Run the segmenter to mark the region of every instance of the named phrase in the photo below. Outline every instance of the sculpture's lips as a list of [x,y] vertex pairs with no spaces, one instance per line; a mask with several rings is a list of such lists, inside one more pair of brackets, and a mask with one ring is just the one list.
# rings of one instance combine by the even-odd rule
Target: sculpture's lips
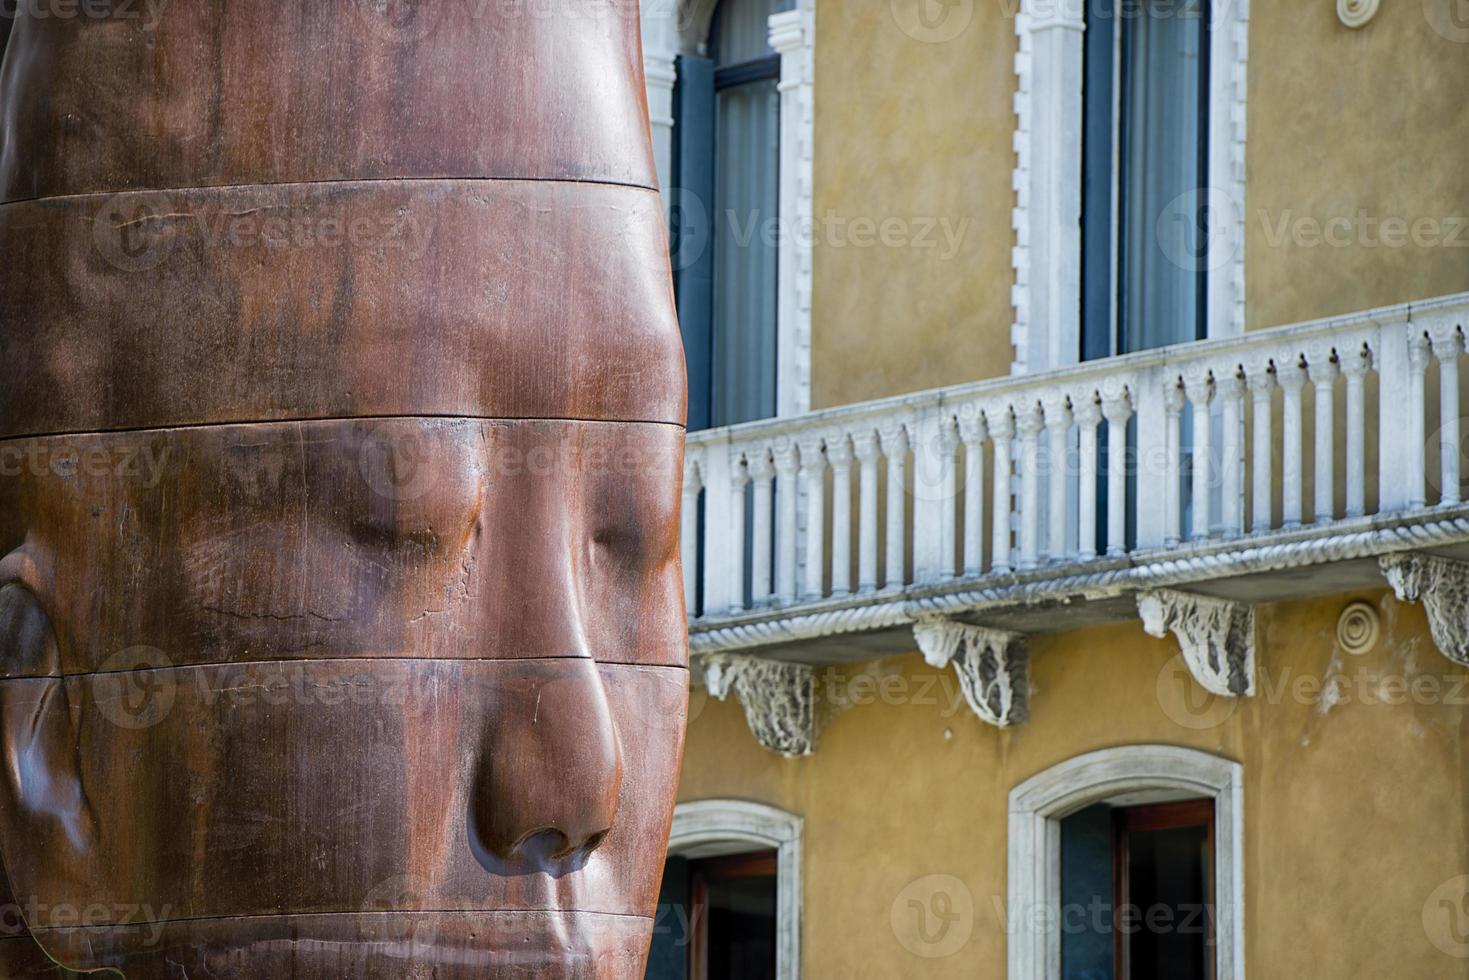
[[684,424],[684,360],[670,285],[664,220],[657,191],[606,184],[457,180],[304,184],[86,196],[0,206],[0,323],[6,357],[0,360],[0,437],[274,421],[406,416],[569,419]]
[[46,950],[62,964],[118,968],[130,980],[158,980],[187,975],[249,980],[286,977],[302,980],[402,980],[423,969],[438,980],[456,980],[492,976],[500,980],[623,980],[639,974],[654,922],[646,917],[563,911],[466,911],[419,913],[356,913],[332,915],[282,915],[167,923],[109,930],[76,928],[41,932],[38,938]]

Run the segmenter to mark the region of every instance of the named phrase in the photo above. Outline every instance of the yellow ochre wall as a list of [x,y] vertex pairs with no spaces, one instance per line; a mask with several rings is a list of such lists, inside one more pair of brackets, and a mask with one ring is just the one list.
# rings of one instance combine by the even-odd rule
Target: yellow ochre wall
[[[1008,374],[1012,360],[1011,229],[1017,0],[991,2],[912,0],[866,3],[818,0],[816,23],[813,291],[813,406],[824,407]],[[1469,21],[1454,15],[1455,0],[1425,0],[1383,5],[1375,19],[1360,31],[1343,27],[1330,0],[1256,0],[1250,10],[1246,227],[1246,321],[1252,330],[1469,289]],[[914,248],[926,221],[947,222],[959,245]],[[846,222],[896,220],[886,245],[875,235],[852,236]],[[1384,239],[1382,221],[1401,220],[1407,239]],[[1321,240],[1328,227],[1337,245]]]
[[[804,817],[803,975],[815,978],[1003,978],[1007,945],[998,906],[1006,894],[1008,792],[1021,781],[1075,755],[1117,745],[1163,743],[1208,750],[1244,764],[1246,968],[1252,977],[1469,977],[1469,960],[1442,953],[1429,939],[1423,912],[1438,887],[1469,870],[1469,800],[1462,743],[1469,732],[1469,674],[1433,648],[1421,609],[1376,592],[1258,607],[1260,693],[1251,700],[1184,705],[1175,641],[1148,638],[1136,622],[1032,639],[1031,721],[1006,733],[986,726],[960,705],[952,673],[934,672],[915,655],[844,670],[821,684],[827,695],[857,703],[835,712],[824,728],[816,756],[798,761],[778,758],[756,745],[734,700],[720,704],[695,691],[680,799],[739,798],[775,805]],[[973,901],[972,933],[962,949],[944,959],[921,958],[905,948],[893,923],[892,909],[911,882],[938,873],[962,880]],[[1372,653],[1350,656],[1335,646],[1336,617],[1353,597],[1374,601],[1381,611],[1383,639]],[[1327,708],[1315,692],[1336,677],[1344,696]],[[1419,682],[1418,696],[1404,695],[1386,677]]]

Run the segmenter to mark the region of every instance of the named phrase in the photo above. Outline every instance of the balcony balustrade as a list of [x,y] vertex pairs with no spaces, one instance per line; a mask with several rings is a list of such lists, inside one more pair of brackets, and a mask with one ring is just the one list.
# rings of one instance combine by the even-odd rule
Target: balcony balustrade
[[[1338,589],[1381,579],[1378,558],[1408,550],[1450,550],[1469,539],[1464,508],[1460,395],[1468,294],[1091,362],[1043,374],[1010,377],[690,434],[686,455],[683,542],[693,653],[749,651],[813,664],[913,648],[912,625],[937,615],[1024,633],[1055,630],[1138,614],[1135,592],[1170,587],[1242,602]],[[1301,574],[1323,564],[1333,571]]]

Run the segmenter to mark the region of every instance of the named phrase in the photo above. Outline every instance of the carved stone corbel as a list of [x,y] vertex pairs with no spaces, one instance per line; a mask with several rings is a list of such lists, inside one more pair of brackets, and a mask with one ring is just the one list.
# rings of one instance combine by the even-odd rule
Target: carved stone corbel
[[1255,689],[1255,653],[1253,608],[1247,604],[1163,589],[1142,592],[1137,599],[1139,614],[1148,635],[1161,638],[1172,632],[1178,639],[1185,662],[1196,681],[1210,693],[1228,697],[1253,696]]
[[913,629],[919,648],[930,665],[939,669],[952,664],[959,679],[966,700],[980,720],[1002,728],[1024,723],[1028,717],[1029,670],[1027,646],[1022,635],[957,622],[939,617],[921,619]]
[[1421,602],[1427,615],[1433,641],[1445,657],[1459,664],[1469,665],[1469,563],[1423,554],[1397,554],[1379,558],[1380,567],[1396,595],[1402,601]]
[[809,756],[815,752],[817,729],[815,715],[815,670],[811,666],[762,659],[736,654],[712,654],[702,658],[705,682],[710,695],[724,701],[732,691],[737,694],[752,733],[761,745],[771,751],[790,757]]

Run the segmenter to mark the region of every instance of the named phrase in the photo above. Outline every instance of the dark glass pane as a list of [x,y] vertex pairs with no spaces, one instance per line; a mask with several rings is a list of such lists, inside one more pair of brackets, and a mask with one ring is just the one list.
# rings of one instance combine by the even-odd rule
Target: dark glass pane
[[775,975],[776,919],[776,882],[774,875],[709,881],[708,890],[707,924],[708,980],[773,980]]
[[667,861],[657,909],[650,952],[645,976],[646,980],[686,980],[691,918],[688,861],[682,858],[670,857]]
[[1114,980],[1114,937],[1112,927],[1114,880],[1112,808],[1104,803],[1080,811],[1061,822],[1062,921],[1062,977],[1066,980]]
[[719,90],[717,102],[715,175],[713,425],[724,425],[774,416],[776,407],[776,340],[778,223],[779,97],[776,79],[763,79]]
[[711,28],[710,52],[719,68],[763,58],[775,53],[769,44],[769,18],[773,8],[770,0],[720,0]]
[[1117,10],[1134,12],[1121,18],[1120,148],[1118,306],[1120,352],[1137,351],[1200,338],[1204,335],[1205,283],[1210,236],[1207,182],[1208,0],[1148,0],[1142,5],[1120,5]]
[[1204,980],[1208,977],[1210,904],[1207,894],[1207,827],[1200,826],[1130,833],[1128,839],[1127,897],[1131,921],[1129,941],[1130,977],[1137,980]]

